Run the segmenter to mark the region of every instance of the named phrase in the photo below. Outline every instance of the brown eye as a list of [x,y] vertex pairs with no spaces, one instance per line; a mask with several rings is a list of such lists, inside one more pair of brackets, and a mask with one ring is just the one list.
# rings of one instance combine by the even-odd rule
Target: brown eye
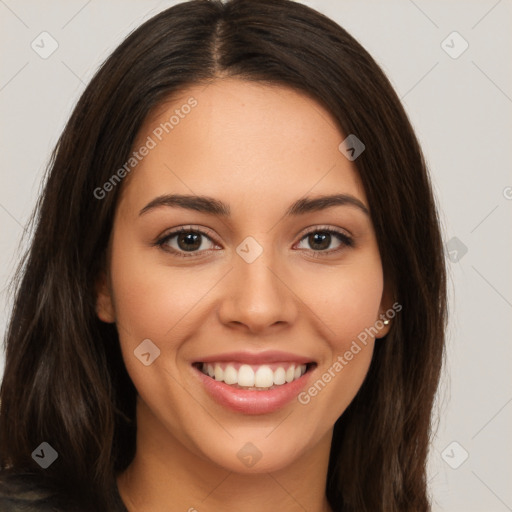
[[[331,254],[342,250],[346,247],[352,247],[354,244],[352,239],[344,233],[331,229],[318,229],[318,228],[305,234],[302,238],[300,243],[306,242],[309,247],[298,247],[308,249],[317,253],[324,253]],[[338,244],[334,249],[328,250],[332,243],[337,241]]]
[[215,247],[215,244],[211,238],[204,232],[198,229],[180,228],[180,229],[170,233],[158,240],[156,244],[166,251],[181,256],[195,256],[205,251],[209,251],[212,247],[208,247],[208,242]]
[[191,233],[180,233],[177,237],[177,244],[180,249],[187,251],[193,251],[199,249],[201,245],[202,241],[201,239],[202,235],[197,233],[189,232]]

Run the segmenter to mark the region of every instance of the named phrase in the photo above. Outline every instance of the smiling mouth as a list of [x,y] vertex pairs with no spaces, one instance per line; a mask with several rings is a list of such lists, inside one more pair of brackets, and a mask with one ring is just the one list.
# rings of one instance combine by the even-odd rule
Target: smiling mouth
[[207,376],[216,381],[223,382],[233,388],[238,389],[258,391],[267,391],[275,389],[299,379],[306,373],[316,367],[316,363],[312,362],[305,364],[300,364],[292,362],[286,362],[256,365],[236,362],[213,362],[209,363],[199,362],[192,365]]

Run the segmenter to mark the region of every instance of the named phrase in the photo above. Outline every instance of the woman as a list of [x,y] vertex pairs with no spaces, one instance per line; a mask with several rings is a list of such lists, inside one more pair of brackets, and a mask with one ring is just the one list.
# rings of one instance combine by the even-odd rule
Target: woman
[[442,362],[446,308],[444,257],[436,209],[422,152],[405,113],[387,78],[366,51],[337,24],[308,7],[286,0],[194,1],[168,8],[135,30],[106,60],[81,97],[53,154],[45,189],[38,204],[34,240],[20,270],[13,313],[6,338],[6,367],[0,394],[1,510],[129,511],[194,510],[429,511],[425,469],[431,426],[431,411]]

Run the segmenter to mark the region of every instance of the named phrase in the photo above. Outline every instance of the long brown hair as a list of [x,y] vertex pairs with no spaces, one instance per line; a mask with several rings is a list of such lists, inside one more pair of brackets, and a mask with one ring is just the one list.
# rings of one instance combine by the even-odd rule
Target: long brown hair
[[[5,476],[11,472],[33,479],[47,499],[71,511],[76,501],[87,510],[110,510],[116,474],[128,466],[135,451],[135,390],[123,364],[116,327],[100,322],[95,313],[95,281],[103,266],[121,184],[99,201],[93,193],[128,159],[135,138],[150,109],[190,85],[226,76],[287,86],[307,93],[331,111],[343,134],[355,134],[367,146],[355,163],[369,203],[386,280],[402,308],[385,340],[377,343],[369,372],[357,396],[335,424],[326,492],[333,510],[358,512],[429,511],[425,468],[431,432],[431,413],[443,358],[446,317],[445,263],[436,207],[423,155],[403,107],[384,73],[359,43],[332,20],[306,6],[287,0],[192,0],[164,10],[130,34],[102,65],[80,98],[51,157],[44,190],[34,212],[34,237],[16,275],[16,294],[6,338],[6,366],[0,393],[0,468]],[[31,452],[45,440],[60,454],[56,462],[45,471],[32,461]]]

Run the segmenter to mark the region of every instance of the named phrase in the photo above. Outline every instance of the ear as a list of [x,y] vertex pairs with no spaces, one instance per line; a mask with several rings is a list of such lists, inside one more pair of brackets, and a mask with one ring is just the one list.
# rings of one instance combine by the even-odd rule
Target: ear
[[390,286],[385,285],[383,292],[378,315],[375,322],[375,328],[379,331],[374,338],[379,339],[385,337],[389,332],[393,323],[393,319],[396,315],[396,312],[400,310],[401,306],[398,308],[394,307],[393,296],[394,294]]
[[113,305],[111,286],[108,278],[105,272],[103,270],[98,277],[95,284],[96,294],[96,313],[100,320],[107,323],[115,323],[115,311]]

